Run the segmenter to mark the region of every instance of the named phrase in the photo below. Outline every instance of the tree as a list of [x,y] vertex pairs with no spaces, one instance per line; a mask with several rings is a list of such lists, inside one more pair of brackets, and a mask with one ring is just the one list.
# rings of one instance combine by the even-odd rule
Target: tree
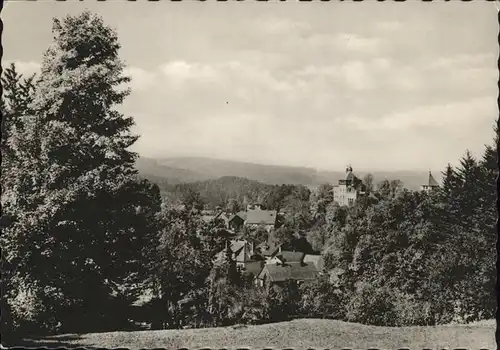
[[[12,209],[15,207],[16,197],[8,194],[13,183],[10,174],[15,173],[16,161],[15,153],[12,149],[12,135],[23,130],[23,120],[29,112],[29,106],[32,101],[35,87],[34,82],[34,75],[23,80],[22,75],[18,73],[13,63],[3,72],[2,85],[4,89],[3,97],[1,101],[2,123],[2,137],[1,142],[2,164],[2,213],[1,222],[2,232],[6,233],[10,232],[15,213]],[[19,303],[17,307],[12,305],[15,300],[19,285],[26,285],[27,281],[14,274],[15,268],[5,251],[2,255],[2,276],[1,283],[2,295],[1,300],[2,318],[2,332],[4,341],[8,341],[19,328],[23,327],[22,322],[31,319],[21,310],[27,303]],[[5,239],[0,242],[5,247]],[[33,310],[36,311],[36,305]]]
[[[127,150],[138,138],[129,131],[134,121],[114,109],[129,93],[119,88],[130,80],[122,75],[124,67],[118,56],[119,43],[115,32],[105,25],[99,17],[86,12],[77,16],[69,16],[61,20],[55,19],[53,24],[54,42],[45,55],[33,102],[30,106],[31,115],[24,118],[22,129],[16,129],[12,136],[12,146],[16,159],[15,167],[6,174],[9,178],[4,197],[13,218],[13,223],[2,239],[2,248],[8,250],[7,266],[16,266],[15,273],[26,281],[42,304],[39,324],[58,331],[102,329],[106,327],[116,327],[111,316],[124,294],[125,287],[136,274],[140,266],[140,249],[129,249],[140,245],[143,233],[150,228],[143,226],[145,220],[138,220],[145,184],[137,183],[137,173],[133,166],[137,155]],[[74,317],[75,313],[79,315],[78,322]]]
[[387,198],[391,196],[391,184],[389,180],[386,179],[378,183],[377,190],[377,191],[381,197],[386,198]]
[[230,213],[235,214],[241,210],[240,206],[237,200],[235,199],[231,199],[228,201],[227,208]]
[[35,87],[34,78],[35,80],[35,74],[25,79],[17,72],[14,62],[5,70],[1,79],[4,90],[4,97],[1,101],[2,121],[2,139],[1,143],[2,159],[2,168],[5,169],[11,166],[14,160],[13,153],[9,144],[9,140],[15,129],[21,130],[23,126],[23,119],[29,112],[28,108],[33,100]]
[[198,211],[203,209],[203,203],[201,199],[200,193],[196,191],[191,188],[187,187],[183,193],[182,198],[182,202],[185,206],[187,210],[194,210]]
[[444,171],[442,172],[443,178],[442,186],[440,188],[440,194],[443,199],[446,200],[448,199],[454,194],[458,187],[457,178],[457,176],[452,166],[448,163]]
[[368,174],[366,174],[363,179],[363,182],[366,188],[366,192],[369,193],[373,192],[374,188],[374,179],[372,174],[370,173]]
[[316,213],[319,214],[324,214],[326,211],[326,207],[332,203],[334,198],[333,197],[333,186],[330,184],[323,184],[318,187],[318,192],[316,200]]
[[150,273],[158,303],[156,310],[162,328],[171,327],[180,328],[182,317],[179,302],[193,292],[205,288],[205,281],[209,275],[213,258],[213,250],[204,243],[197,234],[202,224],[198,217],[188,210],[178,210],[164,205],[157,217],[159,229],[156,249],[151,252],[150,260],[152,261]]
[[404,187],[404,185],[402,181],[398,180],[392,180],[390,183],[391,193],[392,197],[394,197],[400,193],[401,193]]

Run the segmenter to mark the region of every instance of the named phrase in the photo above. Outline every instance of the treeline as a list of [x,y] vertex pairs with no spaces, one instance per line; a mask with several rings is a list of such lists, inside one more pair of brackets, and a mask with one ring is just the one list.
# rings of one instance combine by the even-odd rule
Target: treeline
[[218,207],[227,207],[231,202],[235,202],[239,208],[244,208],[247,204],[261,201],[273,186],[244,178],[230,176],[220,177],[222,178],[195,182],[170,185],[158,179],[151,178],[152,181],[158,184],[162,193],[169,201],[182,203],[187,193],[193,191],[199,194],[202,204],[208,208],[214,209]]
[[[174,200],[162,199],[159,187],[139,177],[134,165],[137,155],[127,150],[138,138],[129,131],[134,121],[115,110],[129,92],[122,89],[129,79],[123,76],[123,65],[118,56],[118,36],[95,15],[86,13],[53,21],[54,43],[45,53],[40,76],[24,78],[12,66],[5,70],[2,80],[4,95],[2,102],[2,277],[2,342],[11,344],[21,337],[38,333],[71,333],[133,329],[141,320],[156,328],[202,327],[240,323],[270,322],[295,317],[326,317],[378,325],[421,325],[492,318],[494,310],[495,210],[497,165],[495,149],[488,147],[479,161],[467,153],[458,168],[446,168],[443,187],[435,194],[405,191],[399,182],[383,182],[350,208],[335,206],[330,185],[322,186],[315,197],[305,186],[268,186],[237,178],[179,186],[176,196],[184,206],[179,208]],[[216,259],[227,244],[229,232],[219,223],[204,223],[198,211],[206,202],[217,205],[225,203],[237,211],[249,201],[258,201],[268,208],[283,212],[281,227],[272,233],[282,244],[294,241],[299,231],[323,255],[325,266],[322,277],[313,284],[298,286],[291,281],[280,291],[255,288],[251,276],[241,275],[229,254],[223,259]],[[137,303],[147,292],[152,296],[141,307]]]
[[481,160],[474,159],[468,151],[457,168],[448,165],[443,173],[444,181],[440,189],[433,193],[402,191],[396,194],[379,190],[376,196],[359,201],[352,209],[340,208],[328,202],[320,223],[311,233],[316,241],[316,247],[321,244],[328,280],[320,280],[313,299],[323,302],[328,294],[336,295],[341,299],[336,303],[330,303],[331,308],[323,307],[322,312],[349,321],[380,325],[431,325],[453,322],[469,322],[493,317],[495,310],[495,278],[496,204],[497,151],[488,145]]
[[259,203],[269,210],[277,210],[293,208],[297,201],[309,202],[311,192],[306,186],[300,185],[272,185],[266,184],[240,177],[227,176],[216,179],[195,182],[169,185],[167,181],[157,177],[148,176],[144,177],[158,185],[163,196],[171,203],[184,203],[187,197],[191,196],[193,192],[197,194],[198,200],[203,207],[211,209],[222,208],[237,208],[237,210],[244,210],[248,204],[252,204]]

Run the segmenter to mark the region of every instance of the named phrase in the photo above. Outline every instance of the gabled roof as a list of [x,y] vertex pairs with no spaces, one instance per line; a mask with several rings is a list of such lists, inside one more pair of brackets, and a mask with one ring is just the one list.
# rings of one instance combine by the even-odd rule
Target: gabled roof
[[243,221],[245,220],[246,215],[240,214],[245,212],[241,212],[236,214],[235,214],[231,216],[228,220],[228,222],[232,222],[233,220],[238,218]]
[[244,262],[250,260],[253,253],[250,244],[246,241],[232,241],[231,244],[230,248],[234,255],[235,260],[238,262]]
[[276,221],[276,211],[274,210],[262,210],[256,209],[258,210],[250,210],[246,212],[246,223],[249,224],[255,224],[274,225]]
[[[232,240],[229,247],[232,253],[232,257],[235,261],[239,262],[243,262],[252,261],[252,257],[253,253],[249,242],[245,240]],[[226,252],[226,248],[219,252],[216,257],[216,260],[221,261],[225,260]]]
[[432,175],[430,171],[429,173],[428,184],[428,186],[434,187],[439,186],[439,185]]
[[231,220],[235,217],[237,216],[243,219],[244,220],[246,219],[247,213],[245,211],[241,211],[236,214],[232,216],[230,220]]
[[310,263],[314,264],[318,271],[322,271],[324,267],[324,262],[323,257],[322,255],[318,255],[306,254],[303,259],[304,262],[306,263]]
[[268,264],[264,265],[263,269],[259,274],[257,278],[262,279],[266,274],[271,282],[282,282],[288,280],[298,280],[307,281],[316,279],[318,272],[317,268],[312,264],[305,264],[298,262],[294,262],[284,265]]

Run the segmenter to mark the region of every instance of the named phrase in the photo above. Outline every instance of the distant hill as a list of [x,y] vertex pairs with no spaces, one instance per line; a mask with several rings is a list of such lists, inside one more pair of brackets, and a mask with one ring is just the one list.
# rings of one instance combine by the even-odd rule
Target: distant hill
[[205,180],[213,178],[205,174],[197,172],[193,170],[178,168],[166,165],[162,165],[157,159],[141,157],[137,160],[136,165],[141,175],[151,180],[159,180],[173,184],[185,183]]
[[158,159],[158,163],[162,166],[166,166],[170,168],[181,169],[187,170],[198,174],[202,174],[210,178],[217,178],[225,176],[229,176],[246,178],[268,184],[303,184],[305,185],[313,183],[316,170],[311,168],[267,165],[217,159],[197,157],[184,157],[182,158],[172,158]]
[[[299,184],[314,188],[323,183],[330,183],[335,184],[344,177],[344,171],[318,171],[312,168],[303,167],[280,166],[257,164],[227,160],[198,157],[165,158],[157,159],[141,157],[136,163],[141,175],[152,180],[156,179],[171,184],[187,183],[221,178],[226,176],[245,178],[265,184]],[[400,179],[408,189],[416,190],[427,181],[428,171],[394,171],[378,172],[372,172],[375,184],[385,179],[391,180]],[[433,172],[434,177],[439,181],[441,177],[441,173]],[[368,172],[358,172],[354,172],[361,178]]]

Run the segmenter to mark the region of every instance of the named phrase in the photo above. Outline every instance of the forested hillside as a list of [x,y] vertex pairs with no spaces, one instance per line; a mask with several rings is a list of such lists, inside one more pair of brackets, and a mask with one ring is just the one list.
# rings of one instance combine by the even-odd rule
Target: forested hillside
[[210,175],[201,173],[191,170],[183,169],[161,164],[159,160],[145,157],[139,157],[136,161],[136,166],[142,176],[149,179],[157,181],[165,185],[168,183],[172,185],[175,184],[193,182],[206,180],[212,178]]
[[[214,180],[223,177],[239,177],[263,183],[276,185],[287,184],[303,185],[312,189],[324,183],[337,184],[339,180],[345,178],[345,173],[342,168],[337,171],[325,171],[302,167],[274,166],[198,157],[186,158],[167,158],[157,159],[141,157],[136,162],[136,166],[143,177],[156,180],[164,184],[174,184],[196,182],[210,179]],[[396,171],[376,171],[370,173],[378,183],[383,180],[401,180],[405,187],[412,190],[417,190],[426,182],[428,171]],[[355,171],[362,178],[367,175],[368,171]]]

